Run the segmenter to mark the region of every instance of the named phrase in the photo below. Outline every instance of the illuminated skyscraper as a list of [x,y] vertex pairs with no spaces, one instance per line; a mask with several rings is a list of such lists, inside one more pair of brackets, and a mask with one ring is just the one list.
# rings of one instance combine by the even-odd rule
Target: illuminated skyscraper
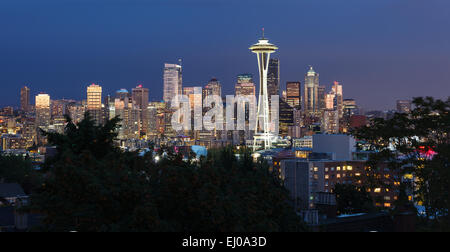
[[241,96],[256,95],[256,87],[253,81],[253,76],[250,74],[239,74],[237,78],[237,83],[235,86],[235,95],[237,96]]
[[280,60],[278,59],[270,59],[269,62],[267,80],[267,86],[269,98],[273,95],[280,95]]
[[177,96],[182,94],[182,67],[181,65],[171,64],[167,64],[166,62],[164,70],[164,91],[163,98],[164,102],[165,102],[170,105],[173,98]]
[[21,110],[24,112],[29,112],[30,108],[30,90],[27,86],[23,86],[25,87],[21,88],[20,98]]
[[87,88],[87,110],[98,125],[102,124],[103,119],[102,102],[102,87],[93,83],[89,86]]
[[143,85],[138,85],[137,87],[132,90],[132,98],[133,102],[137,109],[141,110],[140,111],[140,131],[146,133],[148,133],[148,126],[149,122],[148,118],[148,114],[147,110],[149,105],[149,90],[148,88],[144,88]]
[[196,126],[195,123],[199,124],[197,128],[200,128],[200,124],[202,124],[203,117],[202,109],[203,111],[203,100],[202,87],[186,87],[184,88],[183,89],[183,95],[187,96],[189,99],[190,104],[191,108],[191,118],[194,118],[194,120],[191,120],[191,128],[195,130]]
[[220,82],[215,78],[214,78],[210,80],[203,90],[204,98],[207,96],[213,96],[213,95],[221,97],[222,95],[222,90]]
[[183,90],[183,95],[187,96],[189,99],[190,105],[192,110],[194,108],[195,96],[195,88],[193,87],[184,87]]
[[289,131],[289,127],[294,126],[294,108],[291,106],[286,102],[281,99],[280,98],[279,105],[279,134],[283,137],[284,137],[288,136]]
[[267,80],[270,57],[270,55],[275,52],[279,48],[274,45],[269,43],[268,39],[264,38],[264,31],[263,33],[263,38],[258,41],[258,43],[250,47],[250,49],[253,53],[257,54],[259,70],[260,82],[260,89],[258,104],[258,108],[255,133],[254,138],[254,148],[256,148],[258,142],[263,142],[263,149],[270,149],[272,145],[272,140],[273,138],[270,127],[270,121],[269,114],[270,116],[269,105],[269,94],[267,84]]
[[35,103],[36,111],[36,127],[44,129],[47,129],[50,124],[51,119],[50,102],[50,96],[47,94],[40,94],[36,96],[36,105]]
[[286,85],[286,102],[293,108],[298,107],[300,106],[301,96],[301,83],[299,82],[287,82]]
[[305,88],[303,102],[303,107],[305,114],[309,115],[310,116],[320,116],[320,112],[319,89],[319,74],[315,72],[312,66],[311,66],[309,71],[308,72],[305,77],[305,85],[304,83]]
[[343,97],[343,89],[342,85],[338,82],[336,80],[333,84],[332,91],[335,95],[335,107],[337,110],[339,115],[339,119],[343,117],[344,110]]
[[144,88],[143,85],[138,85],[137,87],[132,89],[132,98],[136,106],[141,109],[147,108],[149,103],[149,90],[148,88]]
[[325,99],[325,104],[326,104],[325,108],[329,110],[330,110],[334,109],[335,101],[335,94],[333,93],[328,93],[330,94],[326,94]]

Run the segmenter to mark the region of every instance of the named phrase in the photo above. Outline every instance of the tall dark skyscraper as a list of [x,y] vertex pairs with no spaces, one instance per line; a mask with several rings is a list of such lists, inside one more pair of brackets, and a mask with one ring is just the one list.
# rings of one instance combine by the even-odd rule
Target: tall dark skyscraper
[[21,110],[25,112],[28,112],[30,109],[30,90],[27,86],[23,86],[25,87],[21,88],[20,97]]
[[280,60],[275,58],[276,59],[270,59],[269,62],[268,72],[267,79],[267,86],[268,90],[269,100],[272,95],[280,95]]
[[145,88],[141,85],[136,86],[138,87],[132,89],[132,99],[135,105],[140,111],[140,121],[141,125],[140,126],[141,132],[147,133],[148,131],[149,120],[148,116],[149,96],[149,89]]
[[281,99],[279,99],[279,131],[280,135],[284,137],[288,136],[290,126],[294,126],[294,109],[286,102]]
[[324,86],[318,86],[318,93],[319,111],[321,112],[326,109],[326,87]]
[[149,103],[149,90],[148,88],[144,88],[142,85],[138,85],[137,87],[132,89],[132,98],[135,103],[136,106],[141,109],[145,109],[148,107]]

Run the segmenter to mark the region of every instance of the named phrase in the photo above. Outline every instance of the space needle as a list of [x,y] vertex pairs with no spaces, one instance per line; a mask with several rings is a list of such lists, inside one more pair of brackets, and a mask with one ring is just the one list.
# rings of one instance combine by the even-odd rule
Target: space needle
[[264,28],[262,29],[263,35],[261,39],[255,44],[249,48],[253,53],[257,54],[260,82],[259,91],[258,108],[255,132],[254,137],[254,151],[258,147],[257,143],[262,143],[265,150],[272,148],[272,142],[273,136],[270,130],[269,96],[267,85],[267,79],[270,55],[275,52],[278,48],[273,44],[269,43],[269,40],[264,37]]

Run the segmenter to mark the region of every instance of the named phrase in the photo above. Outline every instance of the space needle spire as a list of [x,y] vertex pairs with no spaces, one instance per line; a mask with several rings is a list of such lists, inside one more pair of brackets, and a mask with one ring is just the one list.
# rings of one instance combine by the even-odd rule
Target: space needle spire
[[273,44],[269,43],[269,40],[265,38],[265,32],[263,27],[262,32],[263,37],[255,44],[249,48],[253,53],[257,54],[260,82],[259,90],[258,107],[256,126],[254,137],[254,147],[255,151],[259,143],[263,144],[264,149],[270,149],[272,146],[272,142],[273,136],[270,131],[269,95],[267,85],[267,79],[270,56],[273,53],[279,48]]

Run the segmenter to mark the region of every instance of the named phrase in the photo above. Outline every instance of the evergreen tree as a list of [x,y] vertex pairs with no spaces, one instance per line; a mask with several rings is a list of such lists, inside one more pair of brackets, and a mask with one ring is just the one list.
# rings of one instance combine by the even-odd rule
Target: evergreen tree
[[39,192],[32,197],[31,209],[44,215],[42,230],[55,231],[160,231],[222,232],[291,231],[300,231],[305,230],[303,223],[288,203],[288,194],[281,185],[267,170],[263,163],[254,163],[248,152],[242,153],[241,158],[237,160],[234,150],[230,148],[209,151],[208,157],[197,160],[192,153],[186,161],[182,155],[164,147],[156,154],[149,152],[142,156],[134,152],[124,152],[114,146],[118,119],[109,120],[104,126],[97,126],[88,115],[85,120],[76,125],[69,118],[65,134],[47,133],[49,142],[57,147],[58,152],[56,156],[46,162],[45,168],[49,175]]

